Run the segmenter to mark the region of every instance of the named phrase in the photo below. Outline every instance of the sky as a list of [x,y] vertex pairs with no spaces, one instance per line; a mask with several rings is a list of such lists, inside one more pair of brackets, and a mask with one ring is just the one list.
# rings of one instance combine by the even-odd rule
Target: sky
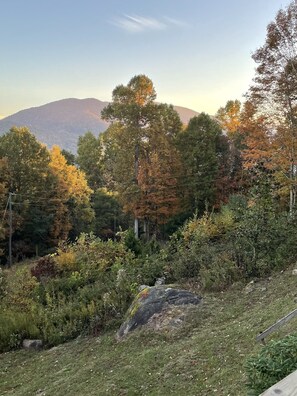
[[253,78],[255,65],[251,57],[252,53],[265,42],[267,24],[273,20],[278,10],[288,5],[289,0],[0,0],[0,118],[26,108],[33,107],[66,98],[96,98],[103,101],[110,101],[113,89],[120,84],[127,84],[132,77],[139,74],[145,74],[153,81],[159,101],[213,114],[230,99],[242,99]]

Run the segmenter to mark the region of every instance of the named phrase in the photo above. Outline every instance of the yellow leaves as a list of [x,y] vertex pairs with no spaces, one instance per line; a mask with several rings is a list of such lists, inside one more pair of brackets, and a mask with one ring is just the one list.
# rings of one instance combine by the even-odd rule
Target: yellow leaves
[[237,100],[233,101],[231,100],[227,102],[226,106],[219,109],[216,116],[220,123],[222,128],[227,132],[228,137],[232,137],[239,130],[241,122],[240,117],[241,103]]
[[76,257],[74,253],[70,251],[63,252],[63,251],[57,252],[59,253],[55,258],[55,260],[59,269],[63,271],[72,271],[76,269],[77,268]]
[[223,208],[221,212],[216,214],[210,213],[212,214],[206,213],[200,218],[195,217],[190,221],[186,225],[183,230],[182,234],[185,241],[189,241],[194,238],[196,239],[207,238],[215,238],[225,233],[229,230],[234,226],[235,222],[232,212],[226,208]]
[[85,203],[89,200],[89,196],[93,191],[88,187],[86,179],[84,173],[79,170],[73,165],[68,165],[65,158],[62,154],[60,148],[57,146],[53,146],[51,153],[51,160],[49,165],[53,172],[56,177],[58,178],[60,190],[63,194],[66,202],[69,198],[73,198],[77,203]]

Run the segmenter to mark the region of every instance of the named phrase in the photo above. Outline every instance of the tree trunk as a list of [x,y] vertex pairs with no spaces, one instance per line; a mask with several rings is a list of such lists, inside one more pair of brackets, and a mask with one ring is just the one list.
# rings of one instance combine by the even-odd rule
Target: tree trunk
[[[135,148],[135,159],[134,163],[135,181],[136,185],[138,185],[138,177],[139,159],[139,145],[140,144],[136,143]],[[134,228],[135,238],[138,239],[139,237],[139,221],[137,217],[138,216],[135,216],[134,221]]]
[[139,223],[138,218],[135,217],[134,222],[134,230],[135,238],[138,239],[139,237]]

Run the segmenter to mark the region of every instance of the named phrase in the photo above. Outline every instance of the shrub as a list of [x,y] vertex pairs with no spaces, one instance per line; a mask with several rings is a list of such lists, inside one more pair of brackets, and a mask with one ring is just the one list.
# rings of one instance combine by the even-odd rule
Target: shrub
[[74,271],[78,270],[78,264],[76,260],[76,256],[74,252],[70,251],[64,251],[58,250],[58,254],[55,258],[57,268],[61,271]]
[[13,349],[18,348],[21,344],[24,338],[38,338],[40,334],[34,318],[30,313],[19,312],[17,311],[8,310],[0,313],[0,352],[4,352]]
[[6,275],[0,266],[0,301],[6,295],[7,291],[6,289],[7,285],[7,280]]
[[115,265],[125,266],[130,264],[134,258],[134,254],[126,249],[124,244],[110,240],[106,242],[103,241],[91,234],[82,234],[74,244],[69,246],[68,249],[75,253],[77,262],[80,266],[80,271],[86,275],[97,277],[96,274],[109,270]]
[[181,243],[177,246],[177,252],[171,257],[169,265],[170,276],[175,280],[195,278],[199,275],[202,262],[206,259],[205,254],[203,254],[202,249],[203,243],[196,241],[189,244],[185,245]]
[[140,255],[142,251],[142,249],[141,242],[135,236],[133,229],[129,229],[123,233],[124,244],[128,250],[132,251],[136,256]]
[[148,255],[139,259],[134,263],[133,267],[128,269],[132,274],[133,282],[139,284],[137,285],[143,284],[151,286],[155,284],[156,279],[167,275],[167,269],[166,264],[161,255],[162,254],[155,254],[153,255]]
[[104,242],[92,235],[83,234],[75,243],[63,245],[59,250],[59,254],[56,258],[59,271],[57,275],[42,282],[35,289],[35,313],[42,337],[47,345],[55,345],[75,337],[81,334],[97,334],[105,328],[112,322],[122,317],[127,309],[137,288],[133,280],[135,275],[134,254],[126,250],[125,246],[121,243],[110,241]]
[[249,359],[246,364],[246,370],[248,378],[248,382],[247,385],[251,392],[250,395],[258,395],[288,375],[296,369],[297,365],[297,334],[296,334],[285,337],[284,339],[276,341],[272,341],[264,347],[258,355]]
[[52,256],[48,255],[40,258],[37,263],[36,266],[31,269],[31,273],[39,282],[43,282],[50,278],[52,278],[56,276],[58,272],[58,270],[54,259]]
[[30,312],[32,307],[34,304],[34,296],[38,283],[35,277],[32,277],[30,272],[28,268],[24,267],[18,269],[13,276],[13,282],[9,282],[7,286],[7,294],[3,304],[9,307],[14,307],[18,311],[24,310],[25,311]]
[[227,252],[220,253],[216,252],[213,258],[209,263],[202,265],[200,272],[200,279],[202,287],[207,290],[220,291],[225,289],[233,283],[239,280],[242,274],[234,261],[232,260]]

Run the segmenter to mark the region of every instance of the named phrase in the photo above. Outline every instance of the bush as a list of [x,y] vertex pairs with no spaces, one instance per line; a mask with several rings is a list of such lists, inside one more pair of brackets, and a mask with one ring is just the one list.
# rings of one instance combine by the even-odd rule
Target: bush
[[90,321],[94,314],[93,304],[88,304],[84,305],[74,299],[71,301],[67,301],[60,298],[59,305],[52,305],[40,310],[36,316],[40,330],[40,334],[46,345],[50,346],[57,345],[80,335],[89,333],[88,329]]
[[6,289],[7,285],[7,280],[6,275],[0,266],[0,301],[6,295],[7,291]]
[[3,352],[20,347],[21,344],[24,338],[40,338],[40,333],[36,324],[33,316],[29,313],[20,312],[9,310],[0,314],[0,352]]
[[96,274],[110,270],[114,265],[125,266],[129,265],[134,259],[134,254],[126,249],[124,244],[110,240],[105,242],[96,237],[92,234],[82,234],[74,244],[68,246],[67,251],[73,252],[76,256],[77,263],[79,264],[80,271],[86,275],[93,276],[96,278]]
[[132,268],[129,268],[129,270],[132,274],[132,278],[134,283],[147,285],[149,286],[153,286],[158,278],[165,276],[166,279],[167,271],[166,265],[160,254],[159,255],[155,254],[150,256],[143,257],[135,262]]
[[124,244],[128,250],[129,250],[135,254],[137,256],[141,254],[142,250],[142,248],[140,240],[136,238],[134,233],[133,229],[129,229],[123,233]]
[[13,282],[8,282],[7,287],[7,295],[3,300],[3,304],[10,308],[13,307],[17,311],[23,311],[30,312],[34,304],[34,297],[36,289],[38,285],[36,278],[32,276],[28,268],[22,267],[17,270],[13,275]]
[[57,275],[58,271],[55,260],[52,256],[48,255],[40,258],[37,263],[31,270],[31,274],[40,282],[45,282],[47,279],[55,277]]
[[264,347],[258,355],[249,359],[246,364],[246,370],[248,378],[248,382],[247,385],[251,392],[250,395],[258,395],[288,375],[296,369],[297,365],[297,334],[296,334],[285,337],[284,339],[276,341],[272,341]]
[[220,253],[216,251],[216,253],[212,260],[207,264],[202,265],[200,272],[200,279],[202,287],[207,290],[218,291],[224,290],[235,282],[239,280],[242,274],[234,261],[232,260],[227,252]]
[[[104,242],[92,235],[83,234],[74,244],[64,244],[59,250],[59,254],[54,258],[57,262],[56,266],[59,270],[58,275],[40,283],[35,290],[35,301],[37,305],[34,312],[40,329],[41,335],[46,344],[55,345],[83,334],[97,334],[110,325],[110,323],[122,317],[126,311],[134,295],[137,286],[133,280],[135,270],[133,253],[127,251],[123,244],[111,241]],[[39,280],[45,280],[41,275]]]
[[55,258],[57,268],[62,272],[65,271],[75,271],[79,269],[78,264],[76,260],[76,256],[74,252],[70,251],[64,251],[58,250],[58,254]]
[[204,260],[209,260],[202,251],[203,243],[196,241],[186,245],[182,243],[178,244],[177,248],[177,252],[171,257],[169,265],[170,276],[171,276],[173,280],[189,279],[198,277],[199,275],[201,266]]

